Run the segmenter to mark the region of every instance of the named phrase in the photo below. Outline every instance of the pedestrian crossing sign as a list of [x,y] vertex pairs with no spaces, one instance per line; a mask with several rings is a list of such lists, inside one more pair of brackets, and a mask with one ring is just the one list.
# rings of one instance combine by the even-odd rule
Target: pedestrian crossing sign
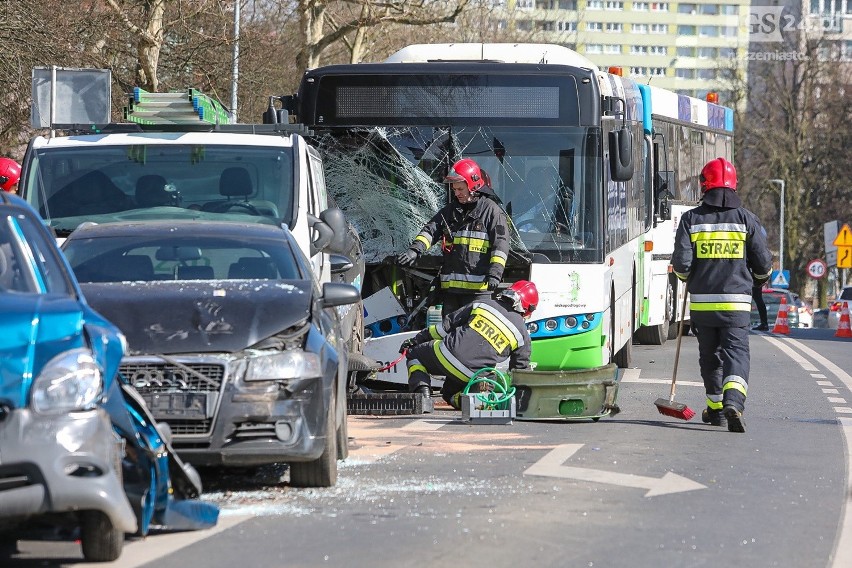
[[776,288],[782,288],[786,289],[789,288],[789,270],[773,270],[770,277],[770,286]]

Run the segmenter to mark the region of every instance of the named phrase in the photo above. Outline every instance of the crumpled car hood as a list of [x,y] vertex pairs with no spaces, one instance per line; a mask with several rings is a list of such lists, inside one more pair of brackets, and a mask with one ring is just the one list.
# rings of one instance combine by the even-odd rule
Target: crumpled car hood
[[141,283],[87,283],[81,285],[89,305],[121,329],[128,341],[130,354],[170,354],[222,352],[235,353],[253,345],[308,318],[312,299],[311,283],[304,281],[160,281]]
[[0,295],[0,313],[4,314],[0,322],[0,398],[18,409],[26,405],[32,383],[47,362],[59,353],[72,349],[87,346],[83,331],[86,317],[82,307],[74,298],[63,296],[6,293]]

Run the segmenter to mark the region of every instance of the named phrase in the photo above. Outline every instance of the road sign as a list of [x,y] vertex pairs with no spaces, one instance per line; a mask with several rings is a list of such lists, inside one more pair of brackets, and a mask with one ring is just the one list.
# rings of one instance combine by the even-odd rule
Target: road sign
[[770,286],[774,288],[781,288],[785,289],[789,288],[789,270],[785,270],[781,271],[777,270],[773,270],[770,277]]
[[837,253],[837,268],[852,268],[852,246],[838,246]]
[[852,247],[852,230],[848,224],[844,224],[838,233],[833,242],[834,245],[838,247]]
[[818,279],[822,278],[826,275],[827,271],[827,264],[821,259],[814,259],[808,263],[807,267],[807,271],[809,275],[813,278]]

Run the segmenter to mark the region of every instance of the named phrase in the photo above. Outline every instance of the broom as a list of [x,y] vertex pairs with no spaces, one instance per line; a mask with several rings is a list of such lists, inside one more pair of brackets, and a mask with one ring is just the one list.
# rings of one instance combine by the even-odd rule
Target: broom
[[695,416],[695,412],[686,405],[674,402],[677,371],[685,316],[686,303],[686,294],[683,301],[677,339],[673,373],[669,399],[659,398],[655,401],[655,405],[661,414],[684,420],[689,420]]

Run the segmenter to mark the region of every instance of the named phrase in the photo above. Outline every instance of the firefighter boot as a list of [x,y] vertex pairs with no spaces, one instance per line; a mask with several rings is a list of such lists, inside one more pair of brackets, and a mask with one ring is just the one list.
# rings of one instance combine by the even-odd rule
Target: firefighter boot
[[722,411],[723,410],[716,410],[705,408],[702,412],[701,416],[702,422],[714,426],[724,427],[727,426],[727,421]]
[[743,412],[730,405],[725,405],[723,411],[723,413],[727,421],[728,432],[745,433],[745,422],[743,418]]
[[420,385],[414,391],[416,395],[420,395],[422,399],[422,403],[423,413],[432,413],[434,409],[433,403],[431,395],[431,388],[426,385]]

